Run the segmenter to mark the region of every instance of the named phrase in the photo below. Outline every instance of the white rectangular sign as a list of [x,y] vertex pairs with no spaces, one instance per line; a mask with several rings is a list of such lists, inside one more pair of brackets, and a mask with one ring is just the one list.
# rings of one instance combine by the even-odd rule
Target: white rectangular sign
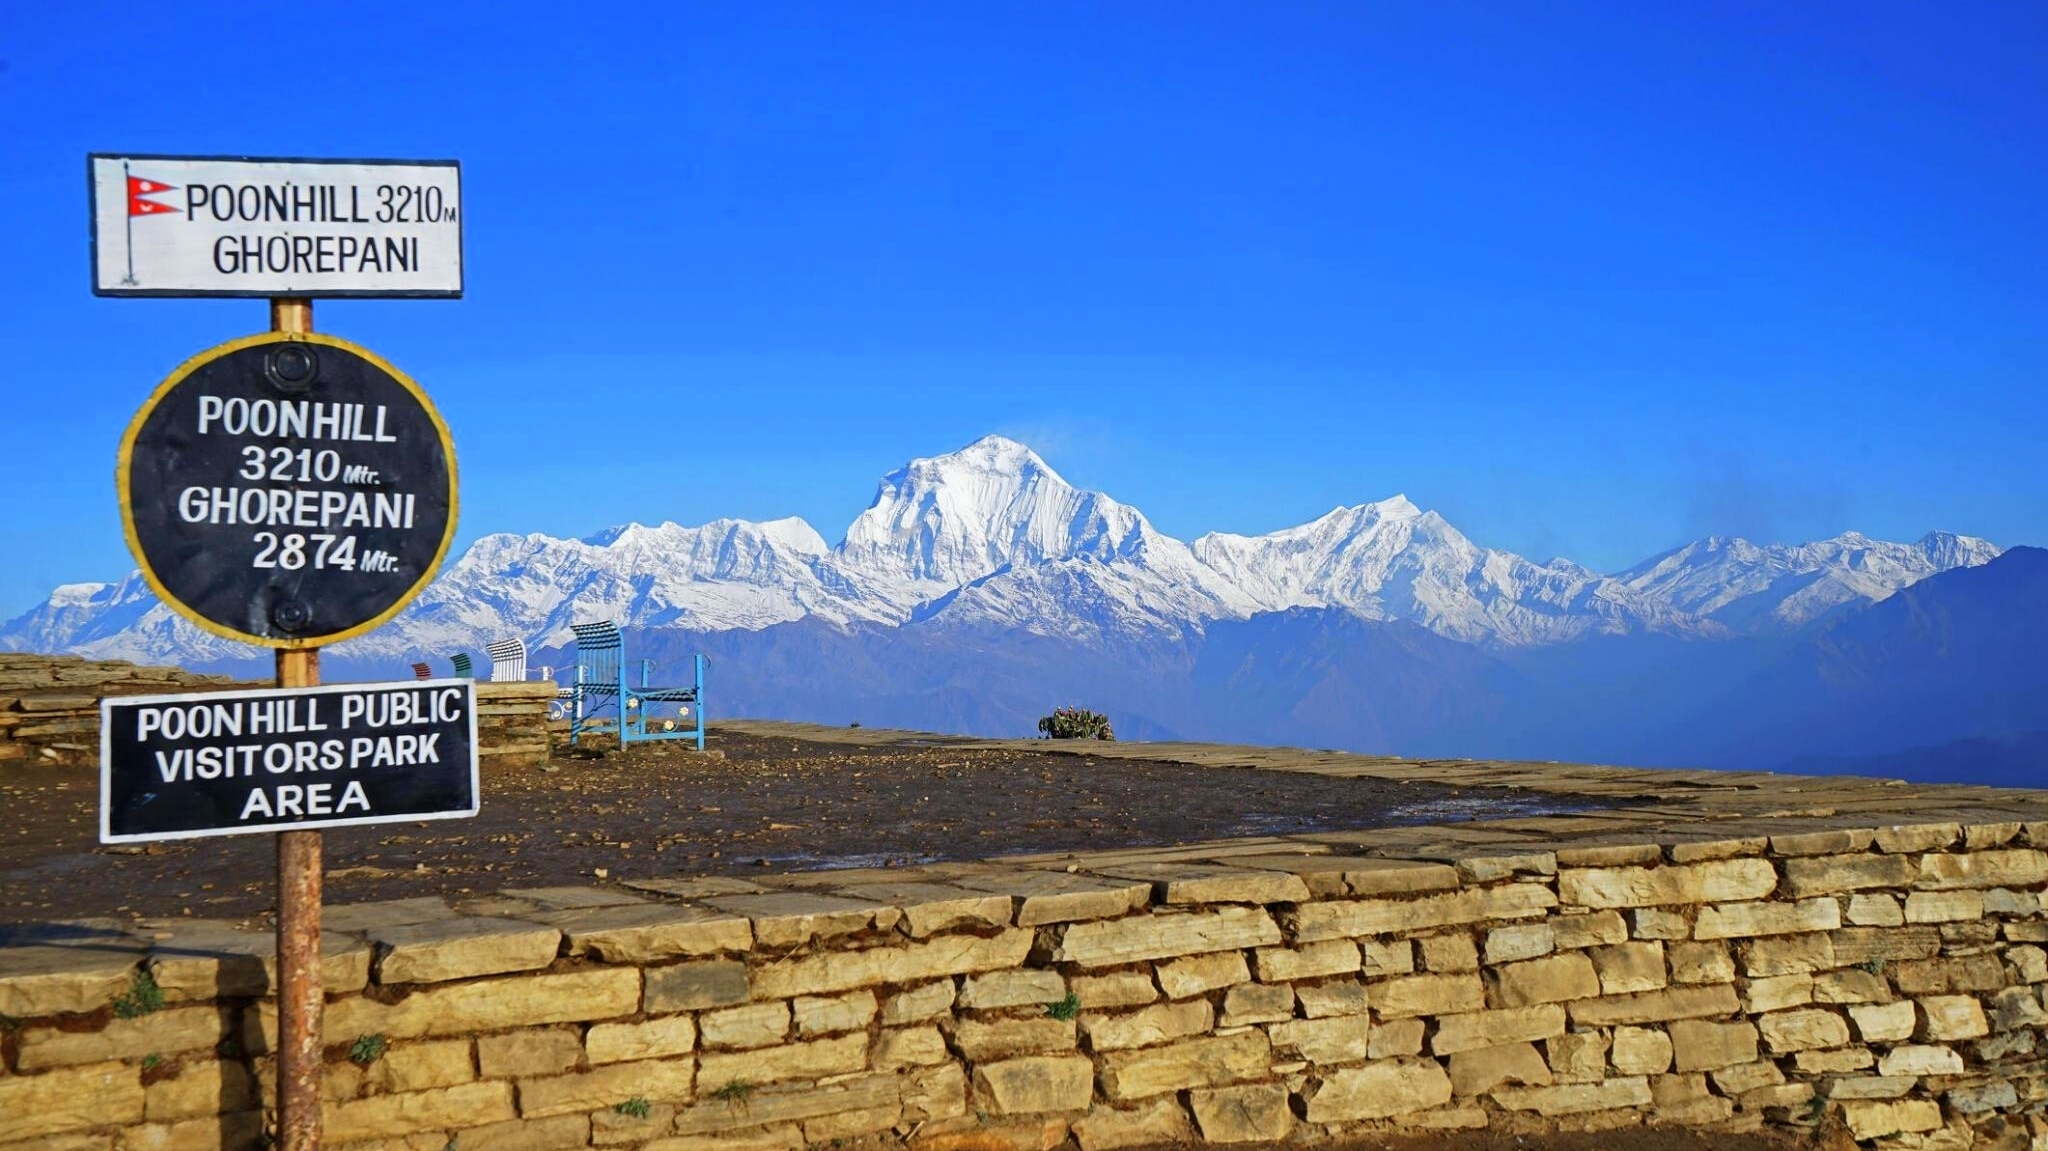
[[480,811],[475,680],[453,679],[105,698],[101,707],[101,842],[108,844],[301,829],[473,817]]
[[93,291],[112,296],[460,297],[463,285],[459,163],[450,161],[315,160],[189,157],[95,154],[88,157],[93,227]]

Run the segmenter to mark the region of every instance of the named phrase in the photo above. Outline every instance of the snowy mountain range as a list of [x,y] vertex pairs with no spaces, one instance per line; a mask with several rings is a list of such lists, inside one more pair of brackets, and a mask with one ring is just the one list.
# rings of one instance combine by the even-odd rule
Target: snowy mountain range
[[[883,478],[873,501],[834,547],[802,519],[618,526],[579,540],[504,533],[480,538],[389,626],[332,650],[340,659],[393,662],[475,648],[490,639],[517,635],[537,649],[565,645],[573,622],[610,617],[634,628],[706,633],[753,632],[801,621],[841,630],[878,628],[1028,635],[1087,645],[1188,642],[1214,624],[1296,609],[1339,609],[1364,621],[1401,622],[1489,650],[1541,647],[1594,637],[1649,636],[1702,640],[1794,631],[1854,605],[1876,602],[1937,572],[1982,565],[2001,553],[1985,540],[1934,532],[1911,544],[1870,540],[1856,533],[1797,546],[1708,537],[1607,576],[1561,559],[1541,564],[1472,542],[1439,515],[1400,496],[1336,510],[1307,524],[1255,537],[1212,533],[1187,543],[1161,533],[1136,509],[1102,493],[1076,489],[1022,443],[991,435],[950,454],[917,460]],[[193,628],[156,601],[138,574],[117,582],[60,586],[42,605],[0,626],[0,649],[68,652],[95,657],[216,666],[254,659],[258,653]]]
[[1805,625],[1846,605],[1884,600],[1893,593],[1938,572],[1980,566],[2001,555],[2001,549],[1981,539],[1933,531],[1912,544],[1877,541],[1852,531],[1832,539],[1799,545],[1757,545],[1738,538],[1710,537],[1646,560],[1616,577],[1627,586],[1679,609],[1745,633]]

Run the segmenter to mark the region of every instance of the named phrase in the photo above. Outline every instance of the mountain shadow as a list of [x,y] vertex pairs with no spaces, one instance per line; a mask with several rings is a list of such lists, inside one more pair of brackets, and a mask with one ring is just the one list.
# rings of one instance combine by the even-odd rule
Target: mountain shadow
[[1769,769],[1791,761],[1814,762],[1887,756],[1905,749],[1944,747],[1979,738],[2000,739],[2048,729],[2048,550],[2020,546],[1981,566],[1939,573],[1840,619],[1799,641],[1787,653],[1671,727],[1646,748],[1642,761]]
[[1779,765],[1777,770],[1800,774],[1847,774],[1901,779],[1923,783],[1956,783],[2035,788],[2048,787],[2048,730],[2001,736],[1979,737],[1883,755],[1860,757],[1814,755],[1796,758]]
[[1482,648],[1443,637],[1406,621],[1373,621],[1341,608],[1297,608],[1211,624],[1192,669],[1193,711],[1180,724],[1192,737],[1262,743],[1279,743],[1402,755],[1472,755],[1473,735],[1495,728],[1521,687],[1519,674]]

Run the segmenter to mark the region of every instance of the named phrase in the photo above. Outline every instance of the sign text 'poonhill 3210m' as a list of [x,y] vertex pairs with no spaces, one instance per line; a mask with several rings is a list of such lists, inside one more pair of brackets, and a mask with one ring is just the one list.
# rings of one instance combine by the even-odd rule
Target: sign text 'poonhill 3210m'
[[93,291],[104,296],[459,297],[463,292],[460,165],[452,161],[333,160],[173,156],[99,153],[88,157],[93,232]]

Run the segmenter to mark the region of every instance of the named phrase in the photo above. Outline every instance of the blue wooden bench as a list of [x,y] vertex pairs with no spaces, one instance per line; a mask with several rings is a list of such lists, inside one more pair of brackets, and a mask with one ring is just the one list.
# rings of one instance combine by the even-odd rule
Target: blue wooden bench
[[704,677],[707,661],[701,653],[693,656],[693,683],[686,687],[656,687],[649,684],[653,661],[641,659],[641,683],[636,687],[627,682],[623,635],[614,621],[571,625],[578,645],[575,678],[570,687],[570,743],[577,744],[582,734],[616,726],[622,749],[629,742],[693,739],[700,752],[705,744]]

